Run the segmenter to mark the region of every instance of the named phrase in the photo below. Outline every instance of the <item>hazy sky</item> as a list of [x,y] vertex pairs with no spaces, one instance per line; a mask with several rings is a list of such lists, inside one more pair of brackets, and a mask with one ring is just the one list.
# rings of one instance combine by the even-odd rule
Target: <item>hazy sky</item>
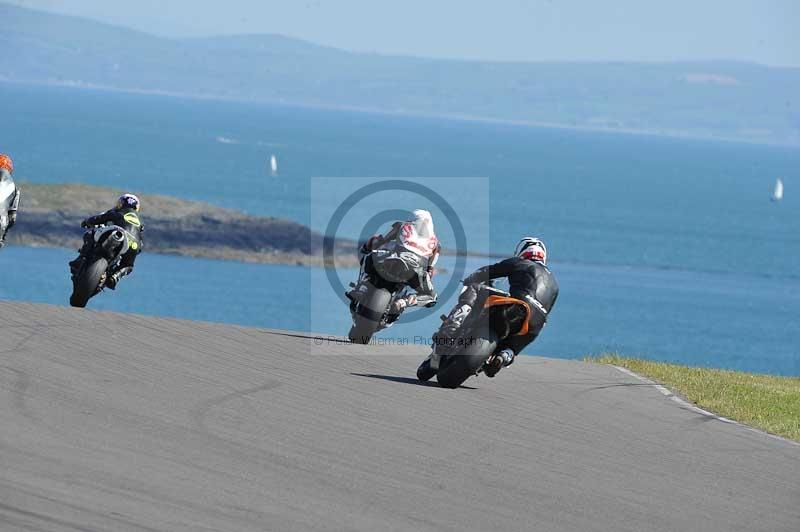
[[643,60],[736,59],[770,64],[800,66],[800,1],[790,0],[584,0],[482,0],[286,0],[10,0],[15,4],[93,18],[167,36],[187,36],[248,33],[278,33],[351,50],[436,57],[512,60]]

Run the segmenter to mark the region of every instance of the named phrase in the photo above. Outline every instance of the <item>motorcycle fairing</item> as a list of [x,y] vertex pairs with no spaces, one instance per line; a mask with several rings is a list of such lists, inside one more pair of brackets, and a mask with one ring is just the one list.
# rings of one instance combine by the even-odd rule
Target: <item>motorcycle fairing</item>
[[502,296],[493,294],[488,296],[483,304],[484,308],[488,308],[497,306],[514,305],[519,305],[523,307],[525,311],[525,318],[523,323],[518,332],[514,333],[514,335],[522,336],[527,334],[532,311],[529,304],[526,301],[508,296]]

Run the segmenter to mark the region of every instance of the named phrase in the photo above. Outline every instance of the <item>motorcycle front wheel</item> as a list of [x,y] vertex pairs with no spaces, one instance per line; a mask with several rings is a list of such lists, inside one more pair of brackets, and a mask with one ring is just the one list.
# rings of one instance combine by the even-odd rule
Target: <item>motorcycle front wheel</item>
[[424,382],[428,381],[436,375],[437,371],[431,367],[430,358],[427,358],[422,362],[418,368],[416,373],[418,380]]

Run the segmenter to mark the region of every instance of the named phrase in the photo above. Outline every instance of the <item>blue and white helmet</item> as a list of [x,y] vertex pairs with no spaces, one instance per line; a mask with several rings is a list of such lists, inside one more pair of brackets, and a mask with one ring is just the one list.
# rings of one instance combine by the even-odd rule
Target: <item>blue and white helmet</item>
[[515,256],[525,259],[540,262],[544,265],[546,264],[547,256],[547,250],[543,242],[539,238],[533,237],[523,237],[517,245],[515,251]]
[[115,208],[118,210],[124,209],[126,208],[133,209],[138,212],[140,209],[140,202],[139,198],[135,195],[126,193],[119,197],[116,204]]

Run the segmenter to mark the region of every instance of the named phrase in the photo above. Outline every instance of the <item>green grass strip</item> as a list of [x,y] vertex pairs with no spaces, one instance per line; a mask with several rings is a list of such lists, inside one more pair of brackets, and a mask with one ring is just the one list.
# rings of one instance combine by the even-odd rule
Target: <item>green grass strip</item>
[[775,376],[716,369],[691,367],[647,360],[623,357],[613,353],[584,359],[589,362],[620,366],[660,383],[701,408],[721,416],[800,442],[800,378]]

